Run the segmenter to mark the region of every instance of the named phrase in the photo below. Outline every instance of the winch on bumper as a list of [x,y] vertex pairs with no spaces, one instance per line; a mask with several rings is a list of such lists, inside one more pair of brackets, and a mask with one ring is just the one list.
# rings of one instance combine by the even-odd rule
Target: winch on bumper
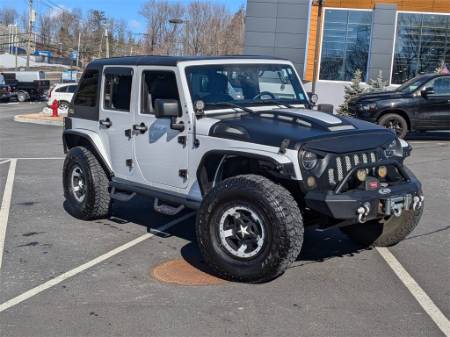
[[[335,190],[327,191],[319,191],[315,190],[307,192],[305,196],[305,202],[307,207],[322,214],[334,219],[345,221],[349,223],[363,223],[369,220],[382,218],[388,216],[395,216],[399,217],[405,211],[412,210],[417,211],[422,207],[424,198],[422,194],[421,184],[413,174],[405,167],[399,167],[404,178],[404,182],[393,184],[380,184],[378,188],[371,190],[352,189],[341,193],[341,184]],[[348,176],[352,174],[361,167],[356,167],[350,172]],[[381,163],[378,165],[384,165],[387,163]]]

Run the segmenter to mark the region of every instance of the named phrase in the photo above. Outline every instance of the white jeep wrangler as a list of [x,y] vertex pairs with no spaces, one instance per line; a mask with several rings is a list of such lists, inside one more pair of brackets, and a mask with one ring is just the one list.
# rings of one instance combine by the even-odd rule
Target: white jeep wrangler
[[407,143],[397,138],[393,132],[370,123],[315,110],[291,62],[279,59],[251,57],[211,57],[193,58],[144,56],[96,60],[89,65],[84,73],[65,122],[63,138],[66,156],[63,175],[64,191],[70,213],[83,220],[108,217],[112,199],[127,201],[137,194],[153,197],[155,211],[173,215],[185,208],[198,209],[196,228],[198,244],[205,260],[220,277],[247,282],[263,282],[280,275],[298,256],[302,247],[304,226],[313,225],[324,229],[338,227],[359,244],[389,246],[398,243],[415,228],[422,214],[423,197],[420,183],[402,163],[412,150]]

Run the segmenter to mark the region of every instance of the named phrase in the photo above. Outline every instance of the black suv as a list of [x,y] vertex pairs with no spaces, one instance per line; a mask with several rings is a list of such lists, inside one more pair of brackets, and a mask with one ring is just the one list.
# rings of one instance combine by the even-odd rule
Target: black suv
[[350,114],[358,118],[379,124],[388,128],[394,129],[398,136],[402,138],[405,137],[408,131],[445,130],[450,130],[450,75],[445,74],[426,74],[414,78],[406,82],[393,91],[370,93],[360,95],[349,102],[349,110]]

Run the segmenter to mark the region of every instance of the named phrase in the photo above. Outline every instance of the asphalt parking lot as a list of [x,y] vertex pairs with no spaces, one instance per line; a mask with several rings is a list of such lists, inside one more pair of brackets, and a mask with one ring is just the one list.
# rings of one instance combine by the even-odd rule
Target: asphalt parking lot
[[181,259],[202,269],[194,233],[195,214],[189,211],[174,217],[162,216],[151,211],[152,200],[136,198],[127,204],[114,203],[112,218],[100,221],[86,222],[74,219],[64,211],[61,172],[63,161],[61,129],[57,127],[15,123],[12,119],[15,114],[39,111],[43,104],[0,104],[0,199],[2,206],[0,217],[0,248],[4,241],[4,253],[0,263],[0,336],[11,336],[293,336],[450,336],[450,146],[450,134],[445,132],[414,135],[410,139],[414,151],[406,163],[422,181],[426,200],[424,215],[418,228],[404,241],[389,250],[363,249],[353,244],[338,231],[306,231],[304,249],[295,264],[281,277],[269,283],[258,285],[233,283],[205,286],[185,286],[160,282],[151,276],[153,268],[168,260]]

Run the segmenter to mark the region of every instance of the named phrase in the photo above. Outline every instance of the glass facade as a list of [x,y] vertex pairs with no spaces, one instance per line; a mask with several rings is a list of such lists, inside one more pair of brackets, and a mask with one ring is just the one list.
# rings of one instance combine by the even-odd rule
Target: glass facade
[[392,84],[399,84],[422,73],[432,72],[443,63],[450,64],[450,15],[429,14],[399,13],[398,16],[397,30],[392,79]]
[[370,43],[372,20],[372,11],[325,9],[324,20],[319,80],[351,81],[354,72],[357,68],[362,71],[364,81],[366,76]]

